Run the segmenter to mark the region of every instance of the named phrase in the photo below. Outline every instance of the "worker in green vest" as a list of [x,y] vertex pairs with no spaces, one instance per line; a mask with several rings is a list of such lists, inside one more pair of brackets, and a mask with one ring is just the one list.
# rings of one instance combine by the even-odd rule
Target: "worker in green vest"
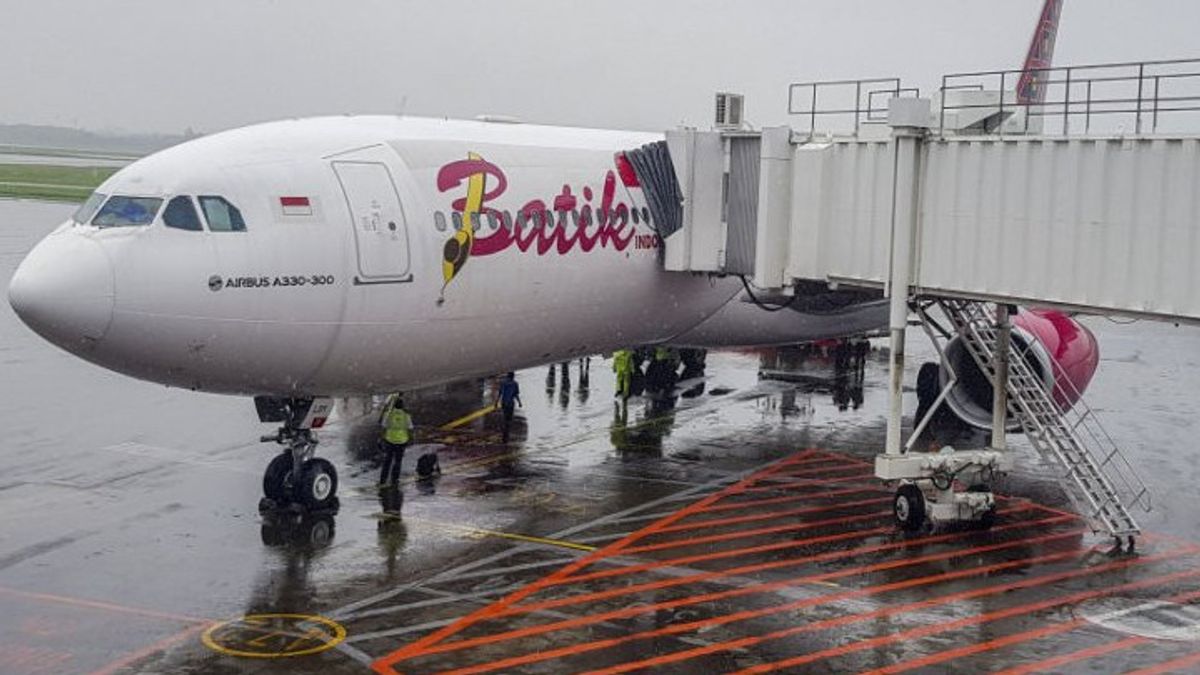
[[380,480],[380,486],[397,484],[405,450],[411,441],[413,436],[414,425],[411,417],[405,409],[402,396],[397,395],[393,401],[386,409],[382,419],[383,437],[381,441],[384,457]]
[[624,349],[614,351],[613,358],[613,369],[616,375],[616,395],[624,399],[629,399],[633,373],[633,355],[631,351]]

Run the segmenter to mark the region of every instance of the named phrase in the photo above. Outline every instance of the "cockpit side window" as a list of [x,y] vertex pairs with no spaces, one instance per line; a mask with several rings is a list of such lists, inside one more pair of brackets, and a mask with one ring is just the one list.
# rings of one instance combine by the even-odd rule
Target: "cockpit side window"
[[234,231],[241,232],[247,230],[240,210],[222,196],[199,196],[198,199],[209,228],[212,232],[230,232]]
[[95,214],[107,197],[107,195],[96,192],[91,194],[75,213],[73,217],[74,222],[81,224],[87,224]]
[[191,231],[203,231],[199,217],[190,197],[186,196],[176,196],[170,200],[163,213],[163,222],[168,227]]
[[91,221],[91,225],[102,228],[143,226],[150,224],[154,219],[163,202],[162,198],[140,197],[114,195],[108,200]]

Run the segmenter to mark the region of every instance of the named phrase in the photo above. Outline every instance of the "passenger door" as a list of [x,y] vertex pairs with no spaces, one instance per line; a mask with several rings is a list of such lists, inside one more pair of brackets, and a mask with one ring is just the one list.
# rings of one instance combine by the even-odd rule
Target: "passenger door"
[[358,266],[358,274],[354,280],[356,284],[402,283],[411,281],[410,262],[410,246],[406,221],[401,202],[390,172],[385,164],[374,162],[338,161],[331,163],[344,193],[354,229]]

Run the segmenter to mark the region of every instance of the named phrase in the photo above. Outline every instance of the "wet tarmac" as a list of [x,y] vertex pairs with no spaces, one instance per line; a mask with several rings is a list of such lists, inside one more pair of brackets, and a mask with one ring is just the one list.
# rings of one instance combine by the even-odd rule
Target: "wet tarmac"
[[[512,442],[504,446],[495,413],[461,421],[490,402],[489,383],[466,383],[409,396],[420,443],[407,453],[401,490],[378,492],[373,417],[364,401],[342,402],[320,450],[340,468],[341,508],[335,515],[259,514],[261,472],[275,449],[256,440],[271,429],[258,423],[250,401],[166,389],[105,372],[45,344],[19,323],[5,302],[0,304],[0,407],[8,413],[0,449],[0,673],[181,672],[395,672],[1131,672],[1196,672],[1200,664],[1200,546],[1200,519],[1194,518],[1200,329],[1091,319],[1105,356],[1087,397],[1155,490],[1157,510],[1140,518],[1147,533],[1136,556],[1112,556],[1072,513],[1054,471],[1017,438],[1018,470],[1002,482],[1000,517],[989,533],[968,529],[901,534],[891,525],[888,492],[872,479],[868,463],[884,439],[886,351],[873,351],[861,372],[839,372],[829,357],[785,351],[711,353],[705,378],[686,381],[675,398],[614,404],[610,361],[520,372],[523,400]],[[0,278],[4,284],[24,252],[72,207],[0,200]],[[444,475],[431,481],[413,480],[415,458],[432,447],[438,449]],[[959,448],[985,438],[947,429]],[[913,374],[925,344],[913,333]]]

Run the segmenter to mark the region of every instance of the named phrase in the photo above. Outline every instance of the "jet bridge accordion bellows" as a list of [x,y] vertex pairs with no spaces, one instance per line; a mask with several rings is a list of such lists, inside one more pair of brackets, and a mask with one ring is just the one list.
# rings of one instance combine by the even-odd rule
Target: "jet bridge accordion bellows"
[[665,238],[682,227],[683,209],[683,199],[666,141],[657,141],[625,153],[643,189],[656,231],[660,237]]

